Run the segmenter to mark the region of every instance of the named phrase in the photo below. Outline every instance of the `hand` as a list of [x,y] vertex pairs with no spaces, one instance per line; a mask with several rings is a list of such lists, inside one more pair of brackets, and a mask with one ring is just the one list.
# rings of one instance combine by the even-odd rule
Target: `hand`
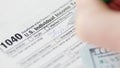
[[76,0],[77,4],[77,11],[76,26],[76,32],[77,34],[82,40],[91,44],[93,44],[97,46],[103,47],[111,50],[120,51],[120,13],[119,11],[115,11],[111,9],[103,2],[101,1],[103,0]]

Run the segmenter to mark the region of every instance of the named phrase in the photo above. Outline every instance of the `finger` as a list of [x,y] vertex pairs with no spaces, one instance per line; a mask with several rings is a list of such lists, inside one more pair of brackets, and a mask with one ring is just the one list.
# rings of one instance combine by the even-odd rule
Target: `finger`
[[[107,7],[105,3],[104,3],[100,0],[76,0],[77,3],[78,13],[76,17],[76,33],[80,38],[80,39],[89,43],[92,43],[96,45],[111,49],[116,50],[120,50],[120,41],[118,41],[118,40],[120,37],[118,37],[120,34],[120,32],[115,31],[117,32],[117,33],[110,31],[114,29],[112,27],[108,27],[111,25],[111,26],[115,25],[114,23],[117,22],[119,22],[120,20],[119,21],[120,15],[120,13],[116,12],[118,13],[114,12],[111,12],[108,7]],[[119,34],[117,35],[112,35],[112,37],[108,34],[113,34],[111,33]],[[110,24],[112,23],[114,24],[112,25]],[[120,24],[118,24],[118,28],[119,26]],[[117,26],[113,27],[115,28]],[[103,12],[101,13],[98,12]],[[115,19],[113,19],[114,17]],[[116,19],[117,17],[118,19]],[[118,39],[116,39],[117,37]]]
[[108,8],[104,2],[101,1],[103,0],[76,0],[78,11],[87,10],[101,10],[102,11],[103,10],[107,10]]

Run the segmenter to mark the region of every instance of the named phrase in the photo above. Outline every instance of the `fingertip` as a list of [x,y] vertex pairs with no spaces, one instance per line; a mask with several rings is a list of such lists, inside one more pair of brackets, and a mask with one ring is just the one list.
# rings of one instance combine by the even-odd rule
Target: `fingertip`
[[105,4],[107,3],[105,3],[101,0],[75,0],[76,2],[76,3],[78,10],[83,9],[90,9],[95,10],[93,9],[97,10],[95,9],[100,10],[108,10],[109,7]]

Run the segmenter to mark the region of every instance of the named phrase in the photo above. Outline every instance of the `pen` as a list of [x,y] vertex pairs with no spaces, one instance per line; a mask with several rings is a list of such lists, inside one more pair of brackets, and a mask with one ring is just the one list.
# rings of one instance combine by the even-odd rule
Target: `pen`
[[120,10],[120,0],[102,0],[106,3],[107,3],[110,8],[116,10]]
[[110,0],[102,0],[106,3],[110,3],[112,1]]

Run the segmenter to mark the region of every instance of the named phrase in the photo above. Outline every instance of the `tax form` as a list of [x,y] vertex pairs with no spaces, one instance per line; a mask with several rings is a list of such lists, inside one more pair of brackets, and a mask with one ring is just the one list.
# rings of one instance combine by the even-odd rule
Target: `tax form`
[[[96,47],[94,47],[89,44],[89,46],[83,46],[81,49],[81,53],[80,53],[82,57],[83,61],[83,64],[85,65],[82,65],[86,68],[120,68],[120,53],[117,53],[104,48]],[[86,45],[88,45],[87,43]]]
[[75,36],[74,27],[75,9],[76,3],[72,0],[0,0],[0,68],[120,68],[120,54],[112,52],[103,48],[96,47],[92,47],[92,46],[82,42]]
[[83,44],[75,35],[74,30],[74,26],[75,6],[75,2],[72,0],[0,0],[0,68],[83,68],[80,53],[80,49],[83,45]]

